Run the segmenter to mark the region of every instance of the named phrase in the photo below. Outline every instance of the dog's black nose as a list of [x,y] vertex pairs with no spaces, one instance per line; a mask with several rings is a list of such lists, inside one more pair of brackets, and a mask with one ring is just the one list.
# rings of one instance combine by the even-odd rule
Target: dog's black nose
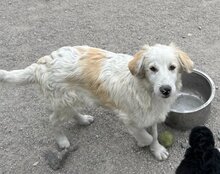
[[171,87],[168,85],[164,85],[159,88],[159,89],[161,93],[162,93],[164,97],[169,97],[169,96],[171,92]]

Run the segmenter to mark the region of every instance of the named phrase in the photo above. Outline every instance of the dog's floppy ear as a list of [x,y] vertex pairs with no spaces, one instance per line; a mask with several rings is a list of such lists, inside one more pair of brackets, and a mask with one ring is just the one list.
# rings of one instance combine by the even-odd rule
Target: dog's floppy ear
[[192,72],[194,65],[194,63],[193,62],[187,54],[175,46],[174,43],[171,43],[170,46],[176,49],[178,56],[179,61],[182,68],[182,69],[188,73]]
[[129,62],[128,67],[132,75],[133,75],[139,78],[144,78],[145,76],[145,72],[143,64],[144,58],[144,53],[148,50],[149,46],[147,45],[145,45],[141,50],[136,53],[131,61]]
[[178,50],[179,57],[179,61],[184,71],[186,71],[188,73],[192,72],[194,64],[193,62],[186,53],[180,50]]

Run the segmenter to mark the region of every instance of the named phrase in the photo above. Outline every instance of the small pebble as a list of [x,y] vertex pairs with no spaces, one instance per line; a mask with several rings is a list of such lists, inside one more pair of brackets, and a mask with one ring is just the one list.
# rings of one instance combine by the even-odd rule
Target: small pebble
[[189,147],[188,143],[184,142],[181,142],[181,147],[185,149]]
[[138,36],[137,39],[140,40],[143,38],[140,36]]
[[172,164],[171,163],[169,164],[171,169],[173,169],[174,168]]
[[38,161],[34,163],[33,166],[37,166],[39,162]]
[[220,87],[216,86],[216,90],[220,89],[218,88]]
[[198,29],[201,30],[203,28],[200,26],[198,26]]

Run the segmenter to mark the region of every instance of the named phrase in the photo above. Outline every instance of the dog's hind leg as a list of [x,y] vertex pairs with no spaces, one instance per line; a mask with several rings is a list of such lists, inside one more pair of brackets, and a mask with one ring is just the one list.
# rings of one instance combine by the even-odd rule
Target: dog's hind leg
[[54,131],[56,143],[58,144],[59,148],[64,149],[64,148],[68,148],[70,145],[70,143],[68,139],[65,134],[64,134],[62,129],[61,126],[62,120],[60,120],[60,112],[56,111],[55,111],[51,114],[50,119],[50,120],[52,124]]
[[64,133],[61,127],[61,123],[66,120],[69,120],[70,118],[74,118],[75,121],[80,125],[87,125],[91,124],[94,120],[94,119],[92,116],[88,115],[83,115],[79,113],[78,113],[72,108],[68,106],[65,106],[61,107],[60,105],[56,105],[56,107],[54,107],[54,112],[51,114],[50,119],[51,123],[52,123],[55,135],[55,139],[58,145],[61,149],[70,147],[70,143],[68,139]]

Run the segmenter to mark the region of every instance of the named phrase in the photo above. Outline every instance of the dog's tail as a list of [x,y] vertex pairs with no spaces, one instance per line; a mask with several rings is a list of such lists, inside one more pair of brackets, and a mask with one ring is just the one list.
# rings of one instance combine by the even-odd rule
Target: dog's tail
[[28,84],[32,84],[38,82],[38,76],[40,76],[39,72],[40,73],[43,73],[48,64],[52,61],[52,58],[49,56],[44,56],[37,61],[37,63],[33,63],[33,64],[29,66],[24,69],[8,71],[4,70],[0,70],[0,83],[7,83],[23,85]]
[[8,71],[4,70],[0,70],[0,82],[3,83],[20,84],[20,85],[34,83],[36,82],[35,73],[34,73],[36,69],[37,65],[38,64],[32,64],[24,69]]

